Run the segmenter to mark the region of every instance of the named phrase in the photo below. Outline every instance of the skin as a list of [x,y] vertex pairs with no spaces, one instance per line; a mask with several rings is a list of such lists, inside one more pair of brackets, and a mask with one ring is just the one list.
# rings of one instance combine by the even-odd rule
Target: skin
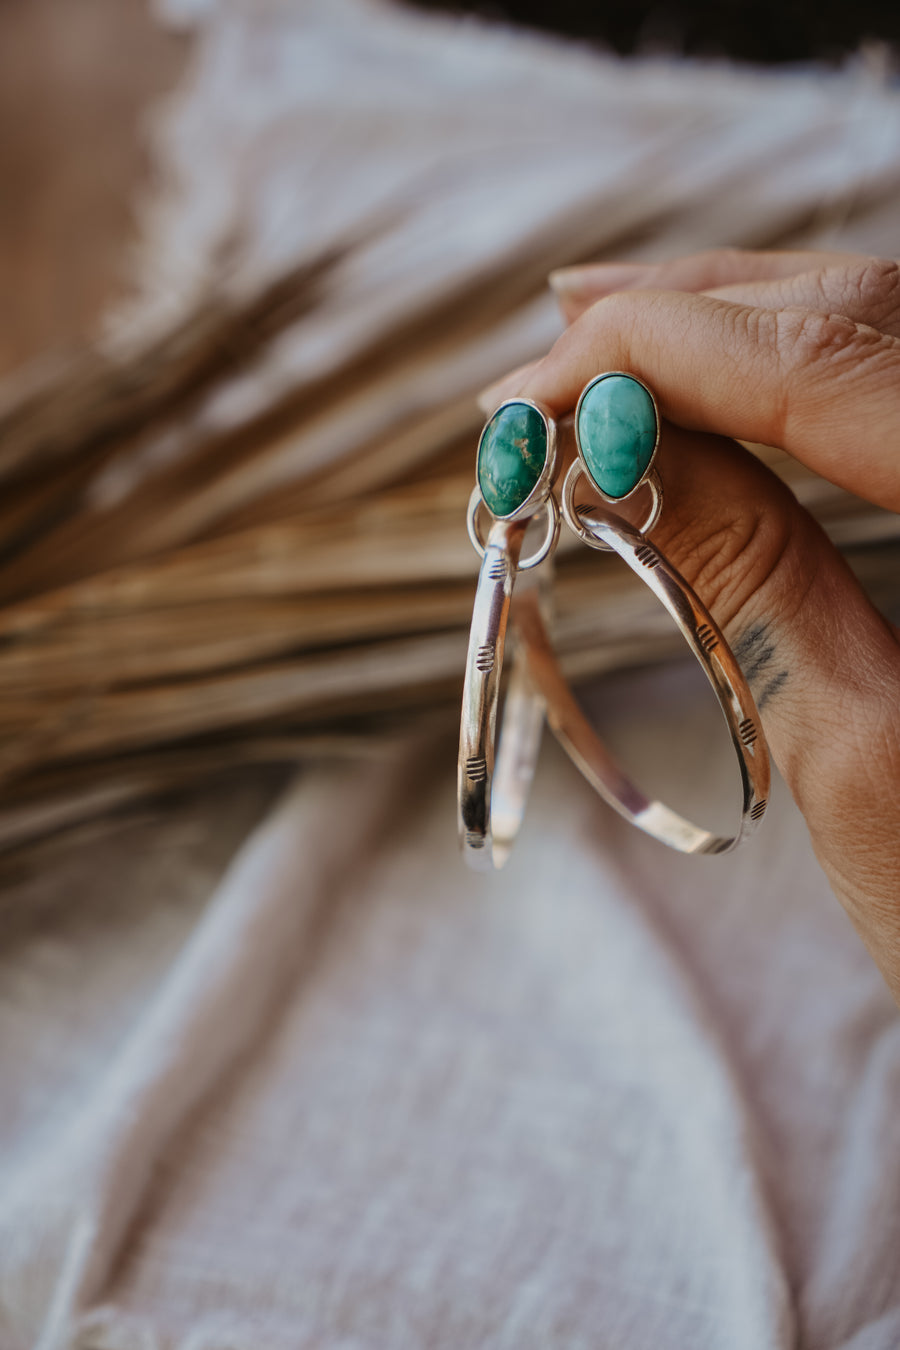
[[485,390],[481,405],[490,412],[502,399],[521,395],[543,401],[560,417],[573,409],[583,386],[599,372],[619,369],[638,375],[655,393],[665,422],[657,464],[666,487],[665,508],[652,537],[708,604],[741,663],[757,700],[772,753],[805,817],[819,862],[899,1002],[900,989],[900,634],[871,604],[836,549],[791,492],[735,438],[778,446],[832,482],[880,506],[900,512],[900,266],[893,260],[824,253],[758,253],[722,250],[657,265],[606,264],[554,273],[551,281],[570,326],[545,357]]

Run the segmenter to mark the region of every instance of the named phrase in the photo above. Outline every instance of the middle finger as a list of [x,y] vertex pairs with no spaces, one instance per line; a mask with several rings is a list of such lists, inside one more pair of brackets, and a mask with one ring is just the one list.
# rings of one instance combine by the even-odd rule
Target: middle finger
[[896,261],[877,258],[852,258],[842,264],[787,277],[735,283],[708,289],[703,293],[733,303],[774,310],[798,306],[827,314],[837,314],[858,323],[863,323],[893,337],[900,337],[900,266]]

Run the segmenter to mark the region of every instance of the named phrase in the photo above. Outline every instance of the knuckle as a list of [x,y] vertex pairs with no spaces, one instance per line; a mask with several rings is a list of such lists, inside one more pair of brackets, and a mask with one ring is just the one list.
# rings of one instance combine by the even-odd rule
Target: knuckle
[[807,431],[812,409],[820,409],[825,398],[835,407],[843,390],[851,391],[863,377],[873,391],[895,384],[899,355],[896,339],[865,323],[858,322],[841,313],[795,308],[770,311],[769,348],[777,365],[771,413],[772,443],[785,446],[795,439],[802,440]]
[[775,344],[777,353],[784,367],[791,372],[827,367],[831,370],[840,364],[855,361],[860,353],[860,332],[858,323],[843,314],[795,308],[788,308],[775,313]]
[[847,298],[848,307],[863,321],[876,327],[893,317],[900,308],[900,266],[895,260],[872,257],[857,261],[848,268],[843,279],[843,291]]
[[750,349],[766,348],[768,335],[767,330],[770,317],[769,312],[752,306],[732,305],[725,312],[725,317],[731,325],[732,347],[736,354],[741,354]]
[[[630,339],[636,323],[636,308],[641,305],[646,308],[647,297],[638,298],[631,292],[624,291],[611,293],[601,298],[589,311],[591,326],[595,342],[605,342],[614,336],[617,347],[625,351],[630,350]],[[577,340],[577,334],[572,334],[571,341],[574,347]]]

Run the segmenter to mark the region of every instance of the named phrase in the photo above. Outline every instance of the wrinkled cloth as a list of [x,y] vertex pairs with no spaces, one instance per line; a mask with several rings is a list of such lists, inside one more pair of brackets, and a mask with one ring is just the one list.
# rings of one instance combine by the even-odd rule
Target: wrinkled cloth
[[[745,851],[721,858],[676,857],[612,815],[548,741],[521,838],[507,869],[493,877],[469,876],[456,852],[453,725],[348,760],[306,767],[286,790],[277,771],[246,770],[147,817],[109,821],[87,835],[47,842],[35,869],[5,872],[0,910],[0,1350],[545,1350],[890,1350],[900,1344],[900,1018],[872,962],[828,888],[786,789],[776,782],[765,827]],[[248,293],[326,241],[402,202],[401,218],[347,269],[339,299],[230,393],[240,412],[332,371],[430,291],[485,284],[545,237],[659,256],[716,242],[768,243],[772,238],[895,249],[900,100],[875,82],[618,64],[589,52],[346,0],[283,6],[167,0],[169,10],[210,25],[196,67],[214,106],[186,104],[177,168],[195,183],[155,219],[158,323],[206,292],[225,242],[236,251],[232,284]],[[699,818],[738,807],[737,769],[718,713],[692,664],[605,680],[592,693],[598,716],[654,793]],[[410,355],[404,407],[470,399],[476,379],[531,355],[560,329],[551,301],[543,295],[473,341],[450,371],[431,353],[427,382]],[[372,430],[372,409],[349,409],[345,424],[284,445],[272,481],[358,453]],[[253,191],[261,126],[283,169],[270,193]],[[392,426],[403,410],[394,387],[377,414]],[[230,145],[240,172],[213,151]],[[243,244],[227,234],[243,212]]]
[[[4,1067],[0,1145],[0,1345],[102,1350],[297,1350],[301,1347],[762,1347],[891,1347],[900,1343],[898,1224],[900,1019],[880,977],[820,873],[786,789],[777,782],[766,824],[752,847],[729,857],[673,856],[607,811],[552,742],[546,745],[521,840],[506,870],[488,877],[467,874],[455,847],[452,734],[395,747],[381,759],[307,772],[268,810],[269,782],[226,784],[161,822],[132,823],[103,842],[64,847],[42,880],[8,892],[0,983],[0,1060]],[[719,713],[693,672],[677,668],[602,683],[596,702],[622,747],[675,805],[687,780],[703,786],[691,806],[737,805],[737,771]],[[260,819],[203,904],[232,834]]]

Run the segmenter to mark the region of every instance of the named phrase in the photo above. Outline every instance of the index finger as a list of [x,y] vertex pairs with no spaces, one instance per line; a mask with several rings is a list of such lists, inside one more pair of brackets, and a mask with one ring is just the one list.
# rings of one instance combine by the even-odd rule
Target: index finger
[[493,397],[527,396],[546,403],[559,415],[573,408],[585,383],[604,370],[623,370],[644,380],[655,393],[663,416],[683,427],[778,446],[832,482],[890,510],[900,510],[900,462],[895,448],[900,427],[900,340],[844,316],[801,308],[769,309],[732,303],[708,296],[672,292],[620,291],[598,302],[561,336],[547,356],[507,385],[492,388]]

